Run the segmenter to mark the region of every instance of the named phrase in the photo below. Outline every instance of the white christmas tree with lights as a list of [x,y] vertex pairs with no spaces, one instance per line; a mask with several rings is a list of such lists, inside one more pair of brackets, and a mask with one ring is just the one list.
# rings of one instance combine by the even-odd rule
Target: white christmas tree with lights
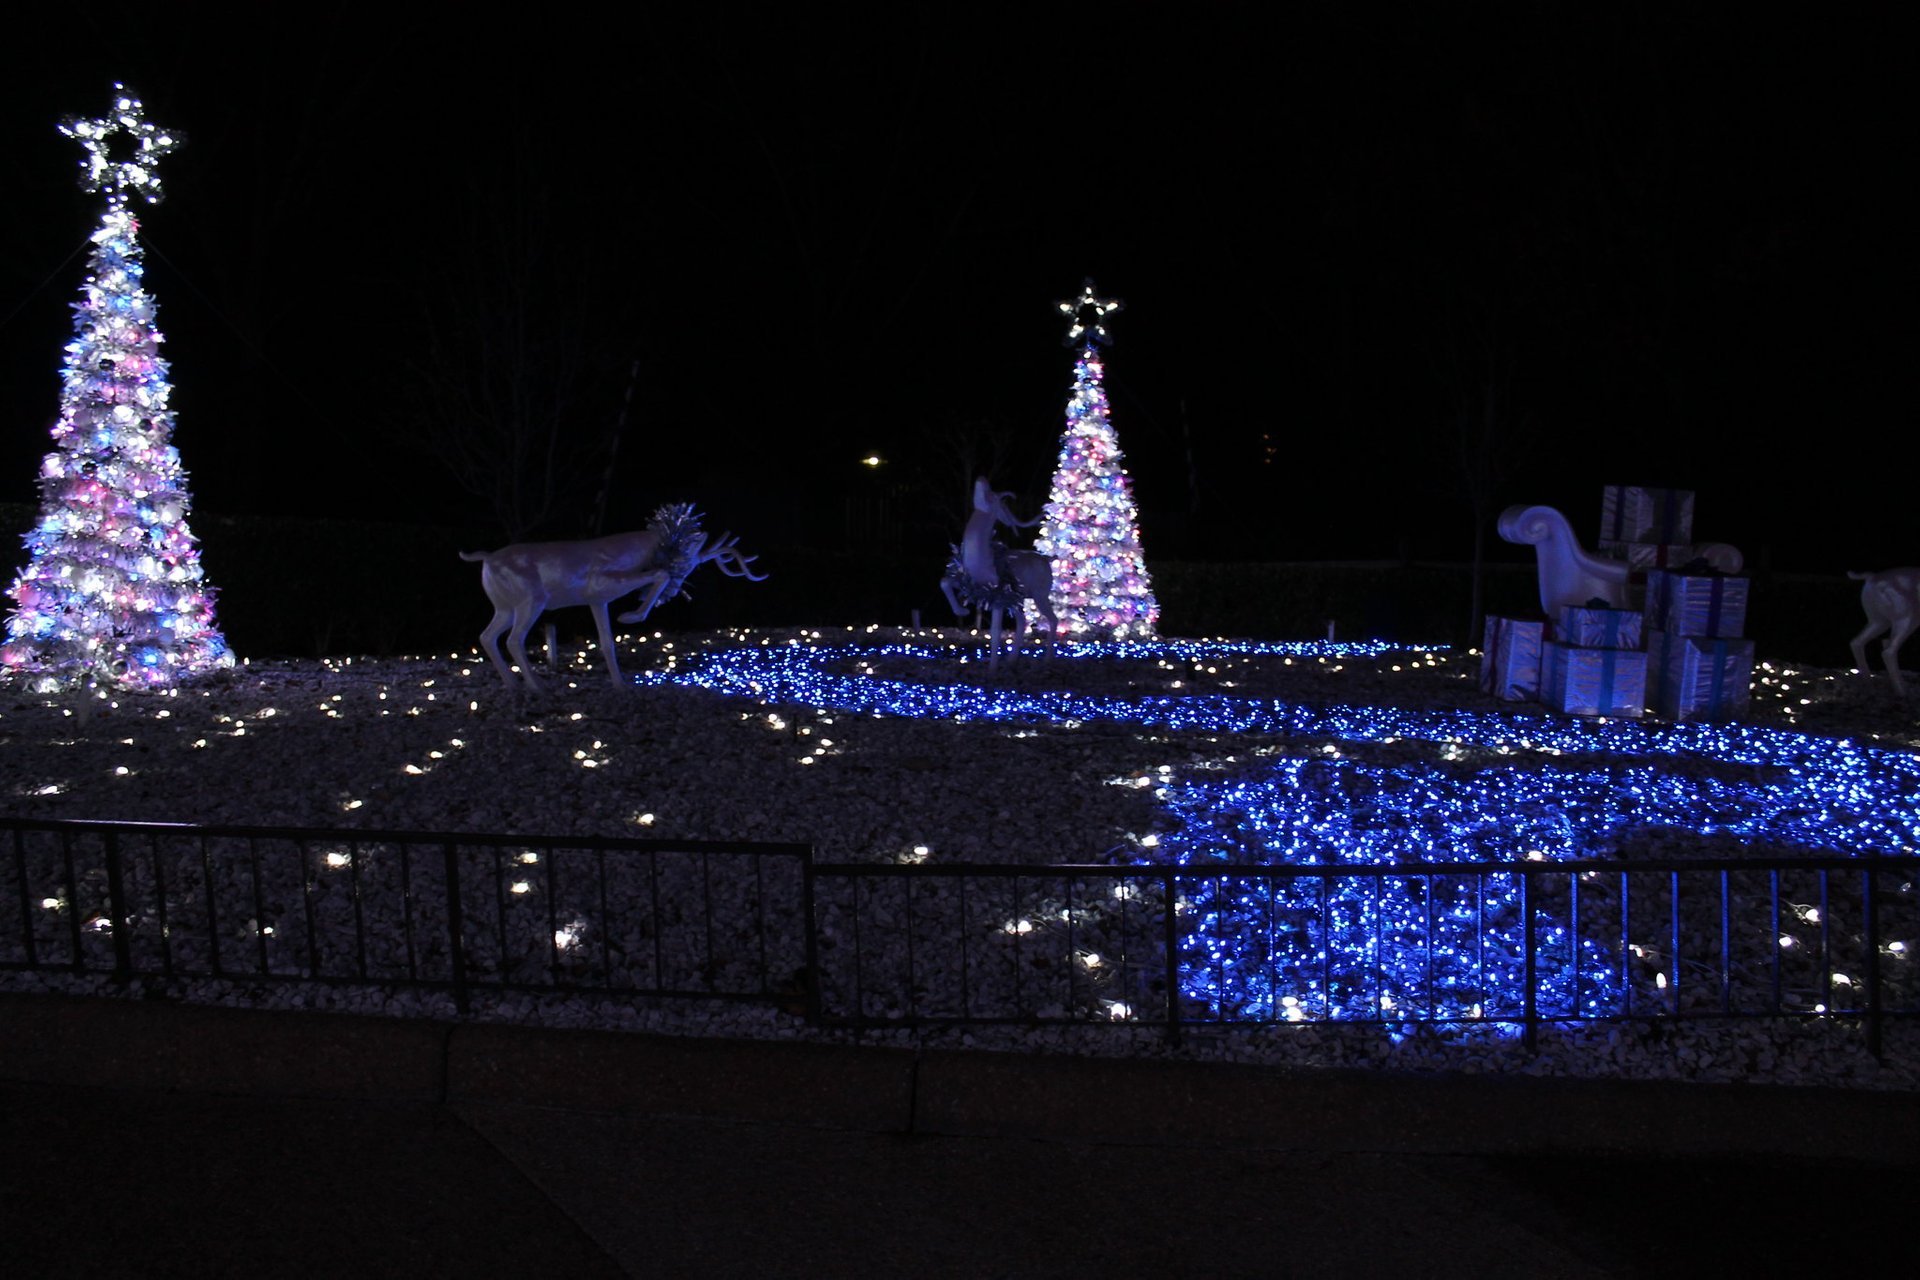
[[154,203],[162,196],[155,166],[182,138],[147,121],[140,101],[116,84],[113,109],[98,119],[66,119],[59,128],[85,147],[83,187],[107,196],[65,361],[60,411],[40,473],[41,513],[25,541],[31,559],[8,591],[13,603],[0,649],[0,667],[39,691],[79,688],[156,688],[233,664],[233,657],[214,621],[212,590],[203,578],[198,545],[188,525],[189,495],[173,432],[167,362],[159,357],[154,301],[141,287],[142,253],[130,200],[135,193]]
[[1159,613],[1144,560],[1131,484],[1109,414],[1100,349],[1111,342],[1104,318],[1120,308],[1118,300],[1100,300],[1090,279],[1078,298],[1058,304],[1071,323],[1065,344],[1079,349],[1059,457],[1035,550],[1051,559],[1053,581],[1051,597],[1060,637],[1072,640],[1136,640],[1153,636]]

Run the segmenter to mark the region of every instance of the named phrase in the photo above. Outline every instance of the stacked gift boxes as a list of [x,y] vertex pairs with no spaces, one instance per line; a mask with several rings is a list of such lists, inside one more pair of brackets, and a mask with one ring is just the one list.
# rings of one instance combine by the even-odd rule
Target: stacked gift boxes
[[1726,720],[1739,715],[1748,707],[1755,643],[1744,637],[1749,581],[1743,577],[1693,570],[1655,571],[1648,575],[1647,604],[1650,701],[1657,713],[1671,720]]
[[1748,706],[1754,646],[1744,635],[1749,580],[1703,568],[1702,550],[1693,540],[1694,492],[1631,486],[1603,486],[1600,550],[1628,563],[1645,608],[1610,608],[1601,600],[1563,609],[1553,620],[1492,616],[1486,620],[1479,687],[1507,701],[1538,700],[1561,711],[1579,715],[1637,717],[1650,711],[1672,720],[1728,719]]
[[1607,608],[1599,604],[1564,607],[1555,629],[1555,639],[1542,644],[1541,700],[1557,710],[1580,716],[1641,717],[1646,707],[1648,655],[1640,648],[1644,622],[1639,610]]
[[1749,580],[1704,569],[1693,531],[1694,492],[1631,486],[1603,486],[1599,550],[1625,561],[1644,582],[1645,647],[1647,651],[1646,705],[1658,715],[1671,720],[1729,719],[1747,708],[1754,647],[1744,636]]

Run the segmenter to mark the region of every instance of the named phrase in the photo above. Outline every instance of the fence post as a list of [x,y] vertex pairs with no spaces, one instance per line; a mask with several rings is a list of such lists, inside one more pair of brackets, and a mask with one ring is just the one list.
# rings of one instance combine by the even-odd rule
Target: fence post
[[1537,971],[1531,874],[1522,863],[1519,868],[1521,903],[1521,920],[1523,933],[1524,993],[1524,1023],[1523,1042],[1529,1050],[1537,1049]]
[[464,924],[462,910],[457,846],[451,839],[444,844],[445,884],[449,937],[449,958],[456,1010],[463,1015],[470,1013],[470,1005],[465,968],[463,938]]
[[815,902],[816,886],[816,874],[813,853],[811,848],[802,865],[802,910],[804,914],[804,961],[805,965],[804,1016],[809,1025],[818,1025],[822,1015],[822,982],[818,966],[817,915]]
[[108,884],[109,908],[109,919],[115,959],[114,979],[124,983],[132,978],[129,913],[125,896],[118,830],[109,829],[104,833],[103,842]]
[[1170,1044],[1177,1046],[1182,1042],[1178,954],[1177,894],[1175,876],[1170,869],[1163,872],[1164,938],[1166,957],[1166,990],[1168,1037]]

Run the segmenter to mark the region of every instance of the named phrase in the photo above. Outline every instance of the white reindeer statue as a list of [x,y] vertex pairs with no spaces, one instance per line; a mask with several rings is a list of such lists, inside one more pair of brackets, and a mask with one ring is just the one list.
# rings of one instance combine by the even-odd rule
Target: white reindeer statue
[[1920,567],[1900,567],[1877,572],[1849,572],[1848,577],[1862,582],[1862,604],[1868,618],[1868,626],[1850,641],[1856,668],[1863,676],[1871,674],[1865,645],[1883,633],[1882,656],[1895,691],[1905,697],[1906,691],[1897,657],[1900,648],[1920,626]]
[[698,515],[690,504],[669,504],[658,509],[646,529],[582,541],[515,544],[490,552],[461,552],[461,560],[482,563],[482,585],[497,612],[479,638],[495,668],[511,684],[513,677],[497,643],[504,632],[508,649],[529,686],[539,687],[523,643],[533,624],[548,609],[585,605],[593,611],[599,643],[614,683],[622,681],[608,616],[608,604],[633,590],[642,593],[638,607],[618,616],[623,624],[643,621],[660,601],[683,594],[683,582],[699,565],[712,562],[726,575],[760,582],[768,576],[750,571],[756,556],[744,556],[737,550],[737,538],[724,533],[718,540],[701,532]]
[[993,537],[997,523],[1020,529],[1040,524],[1040,519],[1020,521],[1008,505],[1012,492],[995,492],[986,477],[978,477],[974,485],[972,513],[965,528],[962,540],[940,586],[956,616],[961,616],[972,603],[990,614],[990,661],[997,661],[1001,645],[1003,615],[1011,613],[1020,618],[1020,630],[1012,641],[1016,646],[1024,639],[1029,626],[1023,602],[1032,601],[1036,612],[1045,622],[1045,641],[1051,649],[1057,627],[1051,604],[1051,565],[1046,557],[1030,550],[1008,550]]

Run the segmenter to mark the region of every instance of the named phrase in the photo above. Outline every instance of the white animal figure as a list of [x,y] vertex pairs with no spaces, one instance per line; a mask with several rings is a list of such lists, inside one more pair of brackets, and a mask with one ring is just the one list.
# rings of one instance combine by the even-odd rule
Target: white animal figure
[[1547,619],[1558,619],[1563,605],[1584,606],[1598,597],[1612,608],[1627,608],[1630,570],[1628,563],[1584,551],[1565,516],[1553,507],[1517,505],[1507,508],[1498,519],[1499,534],[1508,542],[1536,546],[1540,601]]
[[1877,572],[1849,572],[1848,577],[1862,582],[1862,603],[1869,623],[1850,643],[1856,667],[1862,675],[1870,674],[1865,645],[1883,633],[1882,656],[1895,690],[1904,696],[1906,691],[1897,659],[1898,650],[1920,625],[1920,567],[1900,567]]
[[512,673],[499,648],[499,636],[506,633],[507,647],[528,685],[538,687],[523,643],[534,622],[548,609],[584,605],[592,609],[600,646],[614,683],[622,680],[608,617],[608,604],[631,591],[641,591],[640,607],[620,615],[622,624],[643,621],[660,600],[678,594],[686,577],[702,563],[714,562],[724,574],[760,582],[768,575],[751,572],[753,559],[737,551],[737,538],[724,534],[717,540],[700,532],[690,507],[663,507],[647,529],[583,541],[515,544],[490,552],[460,553],[462,560],[482,563],[482,585],[497,611],[479,640],[502,677],[511,683]]
[[[997,558],[994,534],[997,523],[1020,529],[1040,524],[1040,518],[1022,521],[1013,514],[1008,503],[1014,494],[994,491],[985,476],[975,479],[972,513],[965,528],[957,560],[940,584],[956,616],[964,614],[963,586],[975,601],[985,600],[990,614],[991,654],[998,656],[1003,619],[1008,614],[1019,615],[1021,626],[1014,644],[1025,638],[1027,624],[1024,611],[1012,597],[1031,601],[1046,624],[1045,640],[1051,648],[1057,624],[1051,608],[1051,567],[1047,558],[1030,550],[1003,551]],[[1011,590],[1001,590],[999,559],[1003,559],[1012,577]],[[997,602],[989,593],[1002,597]]]

